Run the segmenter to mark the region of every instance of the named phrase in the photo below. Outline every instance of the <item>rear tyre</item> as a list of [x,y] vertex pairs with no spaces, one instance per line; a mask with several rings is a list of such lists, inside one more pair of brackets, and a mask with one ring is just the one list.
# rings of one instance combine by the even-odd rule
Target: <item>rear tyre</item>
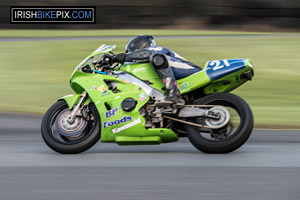
[[[206,131],[195,126],[189,125],[185,125],[186,131],[189,139],[194,146],[201,151],[207,153],[213,153],[218,154],[231,152],[237,149],[245,143],[249,137],[253,129],[253,117],[251,109],[245,101],[239,97],[235,95],[228,93],[215,93],[217,94],[212,94],[205,97],[196,102],[195,101],[195,105],[221,105],[227,108],[230,112],[231,118],[228,124],[223,128]],[[199,123],[203,119],[196,118],[190,121],[194,123]],[[235,113],[236,117],[233,117]]]
[[42,122],[41,128],[42,136],[46,144],[53,150],[60,153],[65,154],[76,154],[85,151],[93,146],[100,138],[100,119],[96,107],[92,104],[88,105],[87,119],[80,117],[75,117],[74,123],[68,123],[66,120],[71,111],[69,109],[67,104],[64,100],[60,100],[51,106],[44,116]]

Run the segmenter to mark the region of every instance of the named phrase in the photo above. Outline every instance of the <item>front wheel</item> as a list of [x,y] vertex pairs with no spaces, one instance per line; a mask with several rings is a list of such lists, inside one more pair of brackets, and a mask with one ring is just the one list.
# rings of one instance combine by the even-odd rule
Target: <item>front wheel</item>
[[[190,125],[185,126],[188,137],[192,144],[198,149],[203,152],[208,153],[228,153],[233,151],[237,149],[245,143],[249,137],[253,129],[253,117],[251,109],[245,101],[239,97],[235,95],[228,93],[216,93],[207,96],[194,103],[197,105],[220,105],[226,107],[230,113],[230,119],[227,125],[219,129],[204,130],[198,127]],[[195,118],[190,122],[197,123],[203,123],[204,119],[199,118]]]
[[100,120],[99,115],[95,106],[91,103],[85,110],[86,114],[84,116],[76,116],[72,122],[68,122],[68,118],[71,113],[71,111],[68,107],[67,103],[63,100],[60,100],[51,106],[44,116],[42,122],[41,128],[42,136],[46,144],[53,150],[60,153],[67,154],[74,154],[79,153],[85,151],[94,145],[100,138]]

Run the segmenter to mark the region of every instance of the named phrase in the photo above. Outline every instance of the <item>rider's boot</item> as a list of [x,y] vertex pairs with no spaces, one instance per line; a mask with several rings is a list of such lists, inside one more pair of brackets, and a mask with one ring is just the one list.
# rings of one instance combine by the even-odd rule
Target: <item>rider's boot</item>
[[165,77],[161,80],[163,80],[163,83],[167,91],[167,98],[164,99],[157,102],[156,105],[156,106],[161,107],[168,107],[174,104],[178,106],[183,106],[185,103],[183,99],[181,98],[179,90],[177,84],[176,80],[173,79],[173,77]]
[[172,70],[170,66],[169,65],[168,60],[166,56],[162,54],[154,54],[150,59],[152,64],[156,70],[159,76],[162,80],[165,88],[167,92],[168,97],[163,100],[159,101],[155,103],[157,106],[164,107],[168,107],[173,104],[185,105],[184,104],[184,100],[181,98],[177,83]]

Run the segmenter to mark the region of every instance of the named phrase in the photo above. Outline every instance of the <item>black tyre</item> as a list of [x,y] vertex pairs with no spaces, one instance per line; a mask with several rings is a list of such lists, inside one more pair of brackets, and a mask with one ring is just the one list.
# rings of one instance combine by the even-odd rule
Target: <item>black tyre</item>
[[[205,97],[194,103],[197,105],[221,105],[225,107],[229,110],[230,114],[230,121],[225,127],[218,129],[204,130],[195,126],[187,125],[185,126],[188,137],[192,144],[198,149],[203,152],[208,153],[228,153],[233,151],[237,149],[245,143],[249,137],[253,129],[253,117],[251,109],[245,101],[239,97],[233,94],[227,93],[216,93]],[[199,118],[191,120],[191,122],[198,123],[202,120],[202,124],[204,119]]]
[[99,115],[95,106],[91,103],[88,107],[87,115],[86,119],[79,117],[75,117],[74,123],[69,123],[65,120],[70,112],[68,106],[64,100],[60,100],[50,107],[44,116],[42,121],[41,128],[42,136],[46,144],[53,150],[60,153],[65,154],[74,154],[79,153],[85,151],[93,146],[100,138],[100,120]]

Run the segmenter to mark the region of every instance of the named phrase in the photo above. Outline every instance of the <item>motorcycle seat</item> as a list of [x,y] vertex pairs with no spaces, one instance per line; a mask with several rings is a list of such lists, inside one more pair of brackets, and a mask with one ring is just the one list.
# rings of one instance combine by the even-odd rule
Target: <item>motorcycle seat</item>
[[184,78],[198,72],[202,70],[200,67],[195,67],[190,69],[186,69],[171,67],[172,70],[174,74],[176,80]]

